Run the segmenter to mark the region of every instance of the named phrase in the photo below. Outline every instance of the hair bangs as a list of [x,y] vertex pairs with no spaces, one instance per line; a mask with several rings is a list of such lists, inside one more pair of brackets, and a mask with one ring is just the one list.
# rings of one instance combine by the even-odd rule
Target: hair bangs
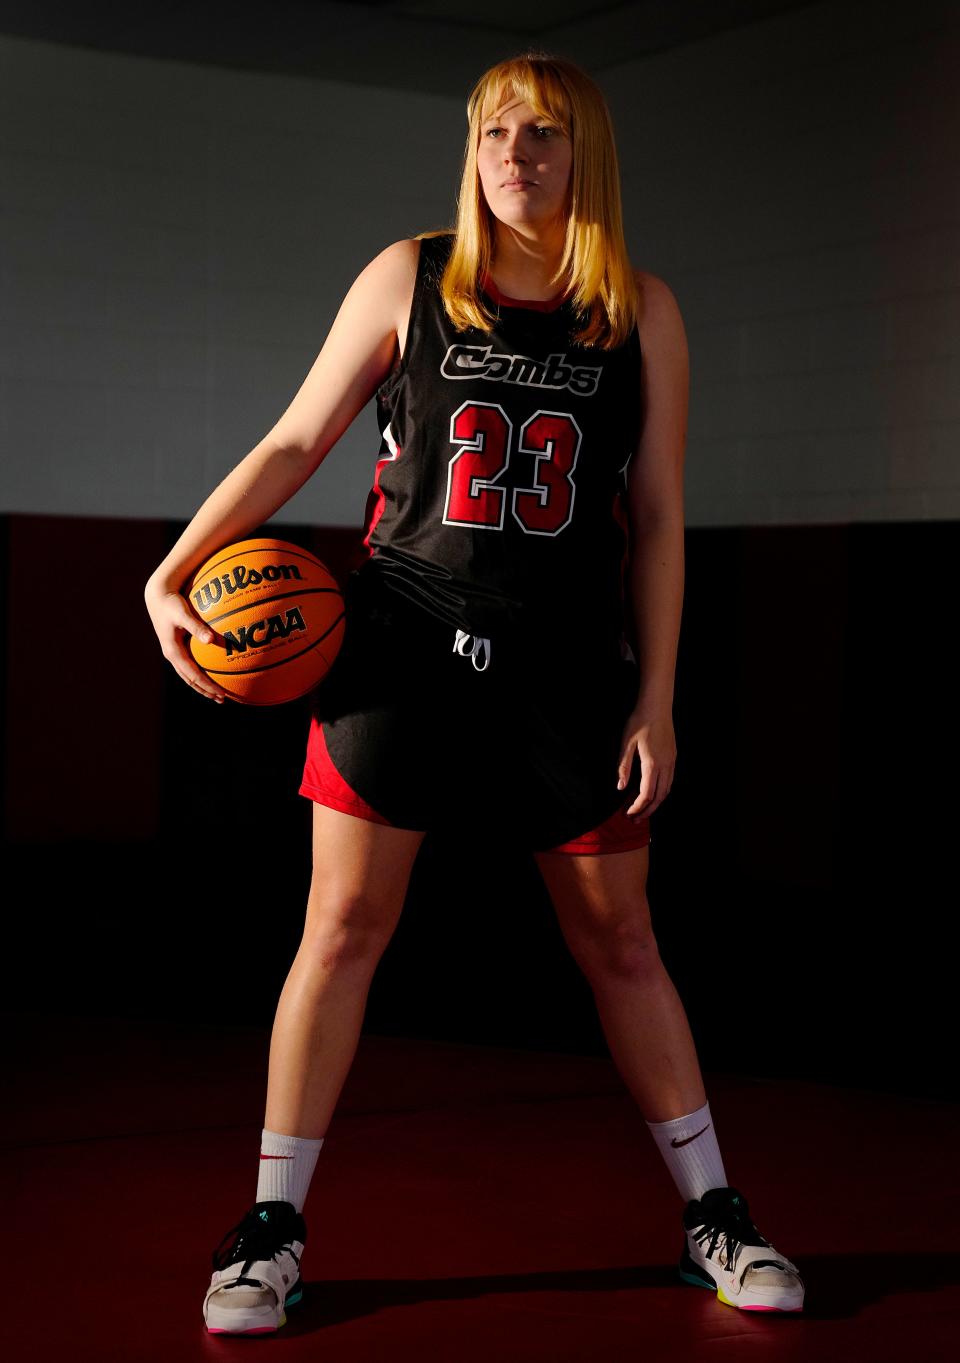
[[504,62],[493,68],[475,91],[476,128],[501,109],[513,98],[528,103],[540,117],[548,119],[559,126],[569,135],[572,127],[572,113],[570,96],[557,72],[543,60],[535,62],[521,57]]

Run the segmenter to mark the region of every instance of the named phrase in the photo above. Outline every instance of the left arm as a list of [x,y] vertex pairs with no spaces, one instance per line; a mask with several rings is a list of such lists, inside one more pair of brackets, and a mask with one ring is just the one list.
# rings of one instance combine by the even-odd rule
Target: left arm
[[641,760],[641,786],[637,797],[626,813],[648,817],[662,802],[672,786],[676,757],[672,710],[684,582],[683,468],[689,391],[689,358],[684,326],[674,295],[662,280],[645,272],[636,272],[641,293],[640,335],[642,352],[641,389],[643,424],[638,443],[627,472],[627,510],[630,548],[628,578],[641,683],[636,704],[624,727],[619,768],[620,785],[626,785],[635,756]]

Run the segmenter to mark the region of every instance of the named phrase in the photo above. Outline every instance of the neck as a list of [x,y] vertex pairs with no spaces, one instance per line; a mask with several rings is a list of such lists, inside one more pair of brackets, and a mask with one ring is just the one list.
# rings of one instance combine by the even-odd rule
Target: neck
[[565,234],[562,228],[556,228],[548,233],[523,234],[498,222],[490,273],[501,292],[510,297],[545,301],[564,291],[564,282],[553,279],[562,258]]

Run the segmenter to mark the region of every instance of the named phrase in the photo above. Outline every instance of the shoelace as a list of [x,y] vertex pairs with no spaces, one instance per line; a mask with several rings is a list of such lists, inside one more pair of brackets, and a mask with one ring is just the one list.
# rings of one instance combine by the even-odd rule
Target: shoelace
[[[719,1251],[725,1250],[725,1268],[733,1274],[741,1246],[748,1245],[773,1248],[759,1232],[749,1215],[746,1201],[739,1193],[724,1211],[705,1214],[705,1220],[693,1233],[696,1240],[705,1250],[706,1257],[711,1258],[716,1252],[719,1260]],[[785,1268],[779,1260],[754,1260],[749,1267],[771,1266]]]
[[[290,1253],[299,1266],[300,1259],[292,1249],[292,1237],[278,1244],[278,1234],[275,1226],[261,1221],[255,1214],[248,1212],[240,1223],[226,1232],[212,1255],[212,1263],[215,1270],[220,1271],[233,1264],[242,1261],[241,1276],[234,1285],[246,1280],[242,1277],[253,1262],[274,1259],[281,1250]],[[236,1238],[224,1251],[223,1246],[232,1236]]]
[[[471,658],[474,668],[479,671],[486,670],[491,660],[491,643],[488,638],[472,635],[463,630],[458,628],[452,650],[457,652],[462,656]],[[482,665],[478,665],[477,657],[481,650],[484,654],[484,661]]]

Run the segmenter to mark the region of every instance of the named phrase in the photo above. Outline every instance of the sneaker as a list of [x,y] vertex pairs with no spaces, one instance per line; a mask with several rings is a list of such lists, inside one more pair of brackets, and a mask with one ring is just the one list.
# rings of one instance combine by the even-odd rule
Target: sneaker
[[735,1187],[712,1188],[686,1205],[682,1218],[686,1239],[679,1265],[680,1277],[686,1282],[715,1290],[720,1302],[746,1310],[796,1312],[802,1311],[805,1288],[796,1266],[777,1251],[758,1231],[750,1218],[747,1201]]
[[[286,1323],[285,1308],[301,1300],[302,1290],[299,1267],[306,1240],[305,1221],[290,1202],[282,1201],[265,1201],[254,1204],[239,1224],[226,1233],[212,1256],[214,1271],[203,1303],[203,1315],[210,1333],[253,1334],[273,1332]],[[233,1240],[225,1250],[224,1243],[232,1236]]]

